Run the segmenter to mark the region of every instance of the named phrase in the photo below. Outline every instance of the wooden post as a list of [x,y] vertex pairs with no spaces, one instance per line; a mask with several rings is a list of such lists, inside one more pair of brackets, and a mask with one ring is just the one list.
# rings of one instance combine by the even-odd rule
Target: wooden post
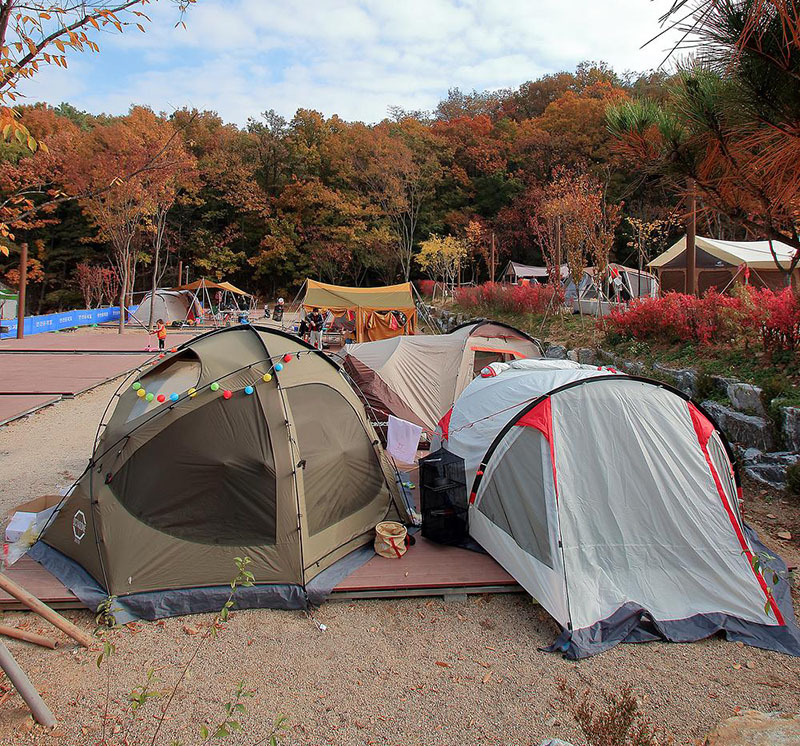
[[27,705],[37,722],[46,727],[51,728],[57,724],[55,718],[37,691],[4,644],[0,641],[0,667],[4,671]]
[[27,607],[51,623],[77,642],[87,648],[93,645],[94,639],[20,586],[5,575],[0,574],[0,587]]
[[20,249],[19,285],[18,288],[18,314],[17,339],[23,339],[24,335],[24,328],[26,297],[27,263],[28,258],[27,249],[27,243],[22,243]]
[[687,186],[689,194],[689,213],[686,224],[686,292],[690,295],[697,295],[696,270],[696,204],[695,181],[691,178],[687,180]]
[[183,264],[182,260],[179,260],[178,267],[178,281],[177,285],[179,286],[184,283],[182,283],[183,268]]
[[57,641],[39,635],[13,626],[0,625],[0,634],[13,638],[29,642],[51,649],[55,649],[58,645]]

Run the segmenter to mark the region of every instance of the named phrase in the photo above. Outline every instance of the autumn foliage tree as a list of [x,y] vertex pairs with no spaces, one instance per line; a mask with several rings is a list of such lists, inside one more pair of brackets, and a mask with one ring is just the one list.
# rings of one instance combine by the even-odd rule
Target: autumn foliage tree
[[[124,0],[117,2],[102,0],[84,0],[76,3],[63,0],[1,0],[0,5],[0,133],[4,141],[14,140],[34,152],[41,147],[46,152],[50,147],[35,137],[15,107],[24,97],[24,82],[33,78],[42,66],[53,65],[66,68],[68,64],[68,52],[100,51],[96,40],[102,33],[114,30],[121,33],[127,26],[134,25],[143,33],[148,17],[142,10],[151,0]],[[16,220],[0,220],[0,253],[8,255],[7,241],[14,241],[11,224],[26,217],[38,207],[25,190],[6,201],[6,212],[14,208]],[[173,0],[181,16],[195,0]],[[59,200],[63,195],[50,194],[52,199]]]
[[608,109],[608,128],[617,139],[619,151],[662,177],[680,192],[691,182],[705,208],[723,213],[757,237],[781,241],[796,249],[789,267],[775,261],[789,276],[800,263],[800,98],[797,94],[800,77],[800,16],[796,3],[779,0],[712,0],[687,7],[686,2],[676,2],[668,20],[691,36],[693,56],[667,89],[668,97],[662,102],[647,99],[619,102]]

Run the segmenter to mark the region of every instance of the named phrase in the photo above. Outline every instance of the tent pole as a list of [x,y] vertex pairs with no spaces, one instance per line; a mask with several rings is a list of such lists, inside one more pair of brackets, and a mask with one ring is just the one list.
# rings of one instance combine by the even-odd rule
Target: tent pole
[[56,725],[56,719],[39,694],[27,676],[4,644],[0,641],[0,666],[25,702],[37,722],[50,729]]
[[411,283],[412,291],[416,297],[419,303],[417,308],[418,314],[421,308],[423,311],[423,317],[427,322],[430,328],[433,329],[435,334],[440,334],[441,332],[437,325],[433,323],[433,320],[428,311],[421,296],[413,283]]

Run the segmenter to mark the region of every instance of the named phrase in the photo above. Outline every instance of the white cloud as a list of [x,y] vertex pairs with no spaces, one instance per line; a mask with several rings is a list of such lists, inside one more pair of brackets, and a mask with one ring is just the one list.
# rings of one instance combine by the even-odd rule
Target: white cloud
[[199,0],[186,17],[187,29],[175,28],[175,8],[163,0],[148,7],[153,21],[146,34],[103,35],[100,55],[84,56],[67,71],[48,70],[29,86],[28,96],[57,103],[63,99],[92,111],[124,112],[131,103],[144,103],[159,111],[186,106],[215,109],[226,119],[240,123],[270,107],[289,117],[298,107],[313,108],[349,119],[380,120],[392,103],[413,109],[432,108],[450,87],[489,89],[516,86],[543,73],[572,68],[582,59],[605,60],[619,71],[650,68],[662,62],[665,40],[640,50],[641,45],[658,32],[657,20],[670,0],[564,0],[546,3],[522,0]]

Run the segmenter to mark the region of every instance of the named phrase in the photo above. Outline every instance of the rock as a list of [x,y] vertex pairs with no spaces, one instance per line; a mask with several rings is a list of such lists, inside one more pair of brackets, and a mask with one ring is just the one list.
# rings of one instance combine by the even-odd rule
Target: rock
[[760,416],[764,416],[765,412],[761,396],[762,394],[762,389],[756,386],[750,384],[735,382],[737,383],[728,383],[726,393],[734,408],[741,412]]
[[763,451],[772,451],[775,446],[775,440],[770,423],[764,418],[742,413],[713,401],[705,401],[703,406],[730,440],[750,448],[757,448]]
[[761,451],[756,448],[747,448],[742,451],[741,456],[743,462],[751,464],[761,461],[763,455]]
[[620,369],[629,374],[643,376],[646,370],[645,364],[639,361],[624,360],[620,365]]
[[697,392],[697,372],[692,369],[678,369],[670,368],[660,363],[653,363],[653,370],[659,373],[676,387],[684,393],[690,396],[695,396]]
[[745,473],[751,478],[774,489],[780,490],[784,489],[786,485],[785,478],[785,468],[775,464],[769,464],[762,463],[758,464],[745,466]]
[[781,407],[781,423],[785,445],[792,451],[800,451],[800,407]]
[[715,387],[720,394],[727,396],[728,394],[728,386],[740,382],[735,379],[716,375],[711,375],[710,378]]
[[594,349],[588,348],[576,348],[567,352],[567,358],[578,363],[589,365],[597,365],[597,355]]
[[779,538],[785,540],[791,540],[792,536],[792,534],[788,531],[780,531],[775,535]]
[[800,741],[800,716],[774,712],[768,713],[752,710],[745,710],[740,715],[723,720],[707,737],[703,746],[796,746]]
[[545,356],[550,359],[567,359],[567,351],[564,346],[551,343],[546,349]]

